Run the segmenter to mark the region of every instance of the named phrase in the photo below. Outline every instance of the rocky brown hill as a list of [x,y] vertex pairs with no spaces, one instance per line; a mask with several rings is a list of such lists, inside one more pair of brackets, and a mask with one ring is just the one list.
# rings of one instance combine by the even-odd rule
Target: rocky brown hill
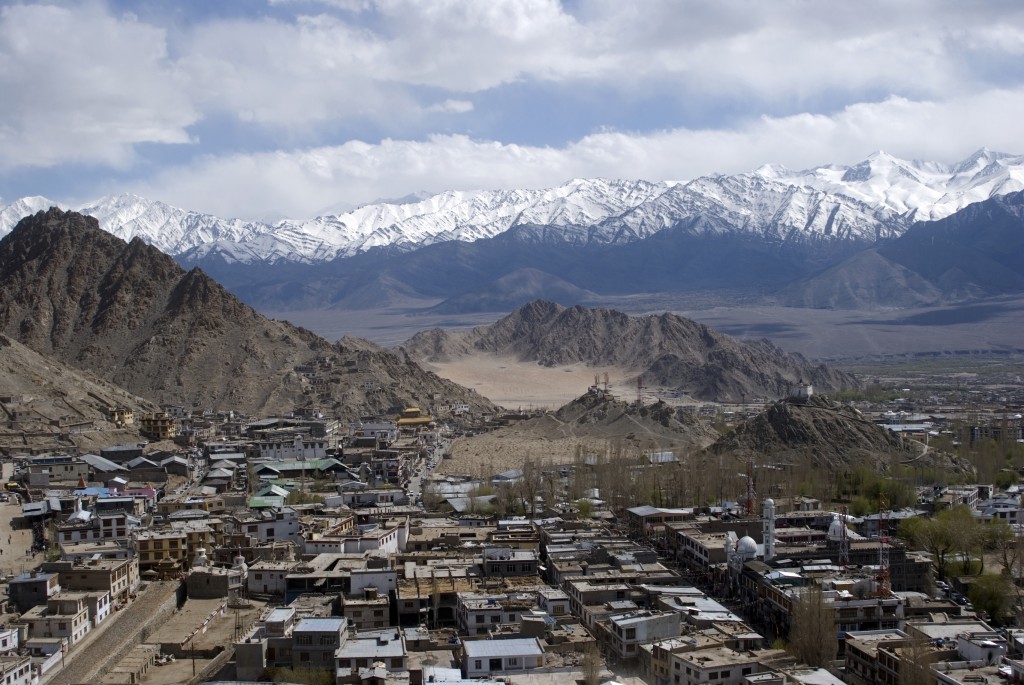
[[576,306],[568,308],[546,301],[533,301],[493,324],[464,332],[450,332],[439,329],[421,332],[401,346],[414,359],[430,362],[445,362],[476,354],[508,356],[549,366],[583,363],[596,366],[617,366],[644,377],[645,384],[679,390],[701,400],[733,401],[760,396],[774,398],[787,396],[791,388],[802,380],[825,392],[856,387],[858,382],[852,376],[812,363],[797,354],[787,353],[766,340],[742,342],[689,319],[671,313],[633,317],[617,311]]
[[35,449],[71,449],[92,450],[115,443],[137,441],[140,433],[132,427],[114,424],[110,410],[116,408],[127,408],[136,413],[154,411],[157,406],[86,371],[79,370],[37,353],[4,335],[0,335],[0,419],[4,420],[0,433],[0,453],[22,453]]
[[347,418],[393,411],[406,405],[466,401],[474,409],[491,411],[491,403],[474,392],[424,371],[408,358],[361,344],[332,344],[306,330],[262,316],[197,269],[186,272],[168,256],[137,239],[127,243],[99,229],[96,219],[52,208],[23,220],[0,244],[0,331],[38,352],[92,372],[135,393],[160,403],[267,414],[314,406]]
[[674,407],[662,402],[640,406],[614,397],[592,387],[588,392],[556,410],[515,424],[514,431],[546,439],[573,438],[608,439],[621,439],[647,449],[681,447],[704,447],[712,443],[719,435],[707,422],[681,407]]
[[951,472],[966,473],[971,468],[952,456],[927,449],[924,445],[904,438],[872,422],[855,409],[837,404],[818,395],[804,401],[787,399],[772,404],[767,410],[740,424],[732,431],[719,439],[706,450],[710,455],[731,455],[741,459],[767,456],[780,461],[835,473],[861,465],[883,473],[898,465],[942,468]]

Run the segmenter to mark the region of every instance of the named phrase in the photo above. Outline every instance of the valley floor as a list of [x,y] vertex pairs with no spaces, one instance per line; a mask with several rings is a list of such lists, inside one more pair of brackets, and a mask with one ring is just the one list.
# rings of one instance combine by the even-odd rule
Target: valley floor
[[[1024,328],[1024,297],[1004,297],[951,306],[915,309],[866,311],[807,309],[744,303],[718,303],[707,297],[661,295],[609,298],[599,305],[636,315],[670,310],[742,339],[768,338],[784,349],[824,361],[841,362],[921,355],[968,355],[981,352],[1024,354],[1020,333]],[[491,323],[509,313],[433,314],[425,309],[394,308],[368,311],[313,310],[284,312],[263,312],[273,318],[286,319],[335,341],[345,335],[363,337],[386,347],[397,346],[419,331],[437,327],[458,330]],[[434,303],[423,302],[424,308]]]

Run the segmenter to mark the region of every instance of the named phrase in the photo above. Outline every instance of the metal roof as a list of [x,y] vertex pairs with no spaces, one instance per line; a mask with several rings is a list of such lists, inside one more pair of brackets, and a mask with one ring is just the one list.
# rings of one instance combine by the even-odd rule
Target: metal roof
[[103,457],[91,454],[83,454],[80,459],[95,469],[102,472],[127,471],[127,468]]

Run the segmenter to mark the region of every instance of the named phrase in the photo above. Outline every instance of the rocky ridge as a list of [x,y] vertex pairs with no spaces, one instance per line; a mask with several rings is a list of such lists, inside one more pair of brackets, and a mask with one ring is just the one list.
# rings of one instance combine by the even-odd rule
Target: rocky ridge
[[27,449],[97,449],[112,442],[130,442],[138,439],[138,431],[129,426],[119,425],[112,420],[111,410],[116,408],[127,409],[137,414],[156,410],[156,405],[86,371],[80,370],[39,354],[4,335],[0,335],[0,415],[6,421],[6,428],[0,432],[0,451],[22,453]]
[[784,352],[766,340],[742,342],[686,318],[671,313],[633,317],[610,309],[589,309],[578,305],[568,308],[542,300],[531,302],[491,325],[464,332],[449,332],[437,328],[419,333],[403,344],[402,349],[415,359],[427,362],[444,362],[476,354],[514,357],[548,366],[582,363],[597,366],[617,366],[643,377],[645,385],[666,387],[701,400],[734,401],[758,396],[781,397],[802,380],[829,391],[856,387],[858,383],[852,376],[809,361],[799,355]]
[[128,243],[99,229],[96,219],[53,208],[23,220],[0,244],[0,331],[38,352],[92,372],[133,392],[160,403],[267,414],[314,406],[346,418],[393,411],[409,404],[425,404],[431,396],[442,402],[466,401],[473,409],[490,411],[494,406],[478,394],[424,371],[407,357],[360,344],[332,344],[306,330],[261,316],[198,269],[186,272],[173,259],[137,238]]
[[898,466],[935,467],[965,474],[971,469],[955,457],[930,450],[924,445],[907,439],[873,423],[854,408],[841,405],[816,395],[806,400],[787,399],[776,402],[756,416],[742,423],[708,447],[707,453],[713,455],[730,455],[741,459],[765,457],[793,465],[807,466],[836,473],[862,465],[879,472],[887,472]]

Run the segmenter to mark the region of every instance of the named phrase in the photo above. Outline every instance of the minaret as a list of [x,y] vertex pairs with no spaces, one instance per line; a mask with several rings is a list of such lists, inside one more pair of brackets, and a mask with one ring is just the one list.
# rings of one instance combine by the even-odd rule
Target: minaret
[[764,551],[763,560],[768,563],[775,555],[774,543],[775,527],[775,507],[773,499],[767,497],[763,503],[763,547]]

